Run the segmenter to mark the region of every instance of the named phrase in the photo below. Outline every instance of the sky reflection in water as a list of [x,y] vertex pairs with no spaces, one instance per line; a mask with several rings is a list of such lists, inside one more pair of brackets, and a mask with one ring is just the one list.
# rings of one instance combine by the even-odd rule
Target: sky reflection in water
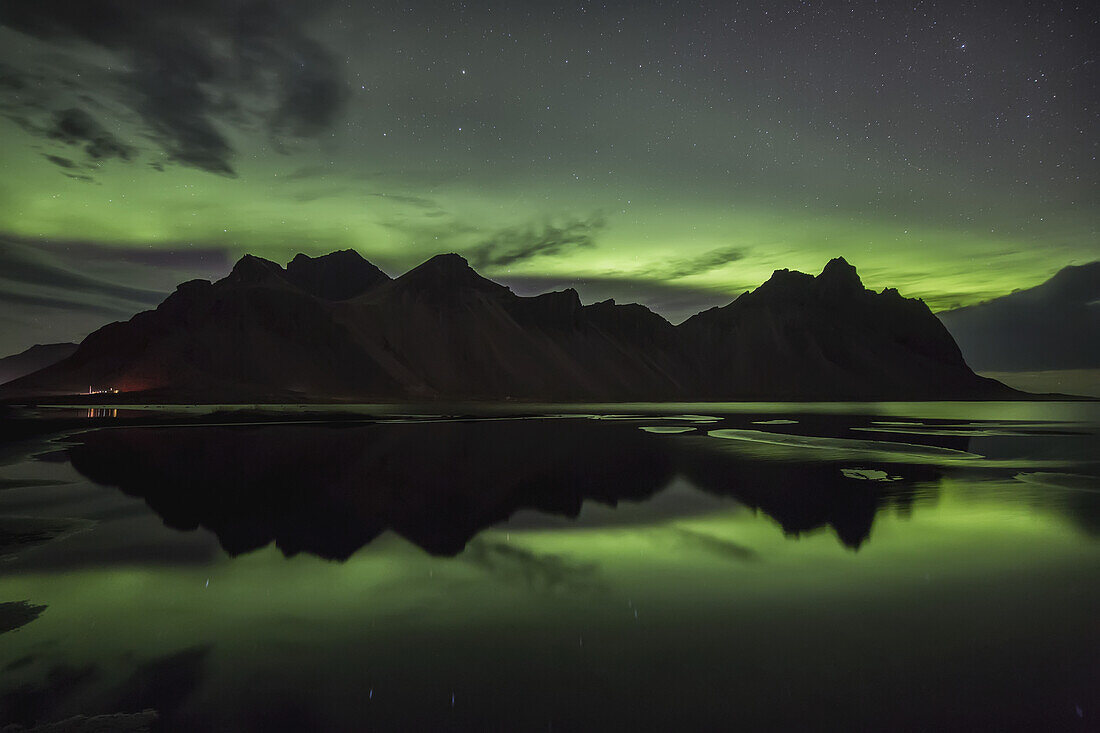
[[[911,729],[970,726],[1086,730],[1096,721],[1100,543],[1097,411],[1092,405],[987,405],[976,411],[956,404],[792,411],[782,406],[614,406],[615,420],[578,418],[207,427],[119,428],[65,438],[66,451],[0,466],[0,601],[46,607],[0,640],[0,709],[12,723],[156,708],[167,729],[392,728],[622,729],[718,726]],[[10,606],[12,619],[34,613]]]

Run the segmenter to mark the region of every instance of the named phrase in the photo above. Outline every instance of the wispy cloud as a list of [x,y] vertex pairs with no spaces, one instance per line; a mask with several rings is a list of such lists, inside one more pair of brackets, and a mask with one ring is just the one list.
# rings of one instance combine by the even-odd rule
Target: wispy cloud
[[606,227],[606,221],[602,214],[597,214],[585,219],[571,219],[559,225],[553,224],[530,225],[499,230],[466,252],[475,266],[508,266],[538,257],[563,254],[575,250],[595,247],[597,235]]
[[656,269],[656,274],[668,279],[675,279],[705,273],[743,259],[746,257],[748,250],[743,247],[725,247],[707,251],[699,255],[690,257],[673,259],[663,266]]
[[14,353],[35,342],[77,340],[110,320],[126,319],[161,302],[178,283],[197,277],[218,278],[229,270],[231,256],[227,249],[215,246],[193,247],[185,243],[163,243],[153,247],[124,246],[92,241],[40,239],[0,234],[0,306],[11,322],[0,329],[0,353]]
[[158,302],[164,297],[161,292],[128,286],[99,279],[68,268],[54,258],[44,255],[39,251],[26,246],[19,246],[8,242],[0,246],[0,281],[5,280],[20,284],[52,288],[73,292],[101,295],[150,304]]

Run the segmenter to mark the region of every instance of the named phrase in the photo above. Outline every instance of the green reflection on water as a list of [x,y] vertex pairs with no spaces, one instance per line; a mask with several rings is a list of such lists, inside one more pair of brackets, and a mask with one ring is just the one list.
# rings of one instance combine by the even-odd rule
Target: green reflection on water
[[[704,726],[715,713],[734,714],[746,725],[818,724],[826,728],[966,721],[973,700],[986,710],[973,721],[1077,722],[1079,708],[1094,716],[1100,575],[1100,543],[1068,515],[1057,485],[975,475],[948,475],[914,488],[913,503],[878,509],[869,540],[853,551],[826,528],[788,538],[776,522],[733,501],[677,485],[700,509],[686,513],[655,512],[647,502],[612,508],[588,501],[578,518],[532,522],[522,514],[480,533],[454,558],[435,558],[388,532],[341,564],[302,554],[288,559],[272,546],[236,558],[156,566],[139,563],[1,575],[0,598],[47,605],[39,619],[2,638],[0,669],[26,657],[34,660],[3,672],[3,689],[40,684],[51,669],[93,667],[97,672],[75,696],[59,698],[52,719],[106,707],[137,664],[197,648],[209,648],[201,682],[184,707],[228,727],[250,727],[255,713],[280,696],[307,701],[315,722],[348,729],[370,719],[382,725],[499,724],[514,728],[642,724]],[[960,419],[958,415],[882,410],[877,414]],[[783,452],[766,449],[760,460],[783,460]]]
[[[867,595],[902,594],[979,575],[993,583],[998,576],[1040,573],[1067,560],[1097,562],[1100,552],[1061,516],[995,498],[996,488],[985,487],[975,498],[958,485],[943,486],[938,500],[919,503],[910,517],[883,512],[876,518],[872,540],[857,552],[846,549],[826,529],[792,540],[768,519],[737,510],[642,525],[553,529],[496,528],[485,531],[457,558],[433,558],[391,534],[341,564],[303,555],[285,559],[274,547],[199,567],[129,567],[12,575],[0,579],[0,596],[48,604],[49,612],[6,642],[5,656],[18,656],[54,639],[64,643],[68,657],[92,660],[129,647],[153,653],[200,640],[233,645],[257,644],[289,622],[306,624],[295,633],[320,634],[330,643],[431,624],[456,628],[538,618],[540,623],[569,623],[562,614],[579,613],[591,624],[623,615],[609,611],[629,599],[649,617],[675,616],[700,607],[738,609]],[[722,543],[751,550],[750,558],[720,551]],[[502,554],[501,547],[515,548],[515,555]]]

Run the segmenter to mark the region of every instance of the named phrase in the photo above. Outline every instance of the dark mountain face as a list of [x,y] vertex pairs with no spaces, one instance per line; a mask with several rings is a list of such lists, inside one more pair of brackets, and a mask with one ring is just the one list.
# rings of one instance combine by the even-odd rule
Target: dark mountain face
[[976,305],[939,313],[940,319],[958,342],[970,366],[978,370],[1006,371],[1084,369],[1100,369],[1100,261],[1088,265],[1065,268],[1041,285]]
[[304,291],[319,298],[334,301],[345,300],[359,295],[382,283],[390,281],[390,277],[353,250],[342,250],[315,259],[299,253],[286,265],[286,279]]
[[39,344],[31,347],[23,352],[0,359],[0,385],[34,372],[58,362],[66,358],[76,351],[78,344],[72,343],[54,343],[52,344]]
[[455,253],[437,255],[401,276],[394,283],[390,291],[415,299],[419,298],[442,301],[469,298],[476,295],[505,298],[511,295],[510,290],[479,275],[464,258]]
[[876,294],[864,288],[854,268],[841,259],[833,260],[818,277],[781,270],[757,290],[675,326],[643,306],[610,301],[584,306],[573,289],[525,298],[479,275],[458,254],[439,255],[393,280],[351,251],[313,259],[300,255],[284,267],[246,255],[221,282],[185,282],[157,308],[92,333],[69,359],[9,385],[7,395],[79,392],[89,385],[182,400],[331,399],[382,400],[431,399],[625,400],[820,399],[928,399],[997,397],[1012,393],[998,384],[970,372],[952,338],[921,301],[905,299],[891,289]]
[[842,259],[835,259],[816,277],[797,272],[778,270],[766,284],[723,307],[712,309],[688,319],[679,327],[697,366],[697,379],[721,399],[752,399],[761,394],[781,399],[891,399],[903,394],[910,399],[946,399],[995,393],[997,387],[970,373],[955,342],[922,301],[904,298],[891,288],[878,293],[865,289],[854,268]]

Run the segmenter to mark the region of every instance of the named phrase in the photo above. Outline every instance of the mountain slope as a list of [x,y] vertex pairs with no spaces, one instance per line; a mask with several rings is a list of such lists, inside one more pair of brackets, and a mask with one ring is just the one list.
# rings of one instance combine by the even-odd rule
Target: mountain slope
[[829,262],[817,277],[787,270],[776,271],[768,282],[726,306],[709,310],[685,320],[681,326],[701,368],[701,379],[711,394],[731,400],[766,395],[784,400],[827,400],[835,395],[877,401],[903,392],[911,398],[952,398],[998,391],[998,386],[971,373],[953,339],[921,300],[904,298],[891,288],[875,294],[861,284],[856,269],[841,258]]
[[1041,285],[976,305],[939,313],[939,317],[957,341],[971,367],[978,370],[1007,371],[1073,370],[1100,368],[1100,261],[1085,265],[1066,267]]
[[680,324],[699,367],[700,380],[716,398],[831,399],[840,394],[846,399],[891,399],[903,393],[910,399],[949,399],[997,392],[1000,385],[974,375],[967,367],[955,342],[922,301],[904,298],[891,288],[878,293],[865,289],[855,269],[841,257],[830,261],[818,277],[785,270],[776,271],[768,282],[726,306],[705,311]]
[[371,361],[362,359],[343,328],[331,318],[331,303],[304,291],[287,281],[285,271],[275,263],[248,255],[239,261],[228,276],[215,284],[200,279],[184,283],[154,310],[137,314],[127,322],[109,324],[88,336],[72,357],[16,383],[47,393],[66,393],[88,388],[116,388],[123,392],[160,390],[196,398],[240,397],[338,393],[347,389],[359,390],[379,379],[378,391],[395,390]]
[[342,305],[336,312],[336,318],[355,334],[356,341],[416,396],[452,396],[468,398],[625,399],[646,393],[662,398],[676,394],[675,382],[652,366],[645,340],[620,333],[603,322],[605,310],[614,324],[627,319],[622,313],[638,308],[648,315],[656,329],[673,330],[671,324],[641,306],[582,306],[575,290],[523,298],[477,274],[462,257],[453,254],[436,256],[395,280]]
[[439,255],[393,280],[351,250],[314,259],[299,255],[285,267],[257,257],[244,256],[224,280],[185,282],[156,309],[95,331],[70,358],[6,386],[4,396],[74,393],[91,386],[175,400],[422,399],[632,400],[797,399],[934,399],[1009,396],[1011,390],[971,373],[949,334],[921,301],[905,299],[890,289],[877,294],[865,289],[854,269],[842,259],[833,260],[818,277],[781,270],[757,290],[675,326],[643,306],[603,302],[584,306],[573,289],[524,298],[478,274],[458,254]]
[[0,359],[0,385],[34,372],[59,361],[71,355],[78,348],[78,344],[72,343],[53,343],[51,344],[38,344],[31,347],[22,352]]
[[389,276],[353,250],[343,250],[316,258],[301,254],[296,255],[286,266],[286,279],[307,293],[326,300],[339,301],[359,295],[377,285],[390,280]]

